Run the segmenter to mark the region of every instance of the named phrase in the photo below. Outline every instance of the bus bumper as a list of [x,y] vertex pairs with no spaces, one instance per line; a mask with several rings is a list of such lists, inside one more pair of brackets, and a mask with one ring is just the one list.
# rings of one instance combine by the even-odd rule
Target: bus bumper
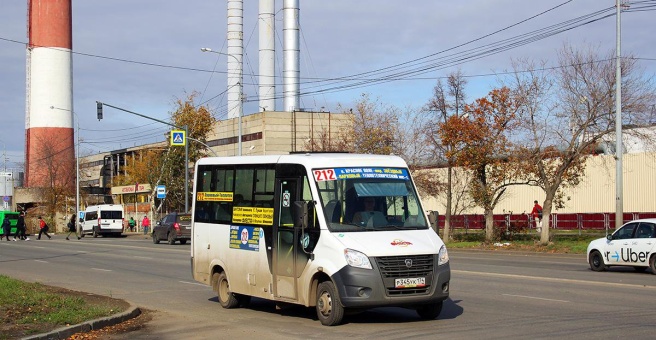
[[398,289],[394,287],[395,278],[383,278],[373,260],[373,269],[364,269],[347,266],[332,276],[338,290],[342,304],[346,308],[368,308],[392,306],[401,307],[408,307],[436,303],[446,300],[449,296],[450,262],[440,266],[435,266],[431,276],[426,278],[426,287],[406,288]]

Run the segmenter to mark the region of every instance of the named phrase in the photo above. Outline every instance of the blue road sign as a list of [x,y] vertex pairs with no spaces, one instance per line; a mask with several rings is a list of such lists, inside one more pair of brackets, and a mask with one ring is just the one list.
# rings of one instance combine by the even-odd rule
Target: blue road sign
[[172,130],[171,133],[171,146],[185,146],[186,140],[185,131],[183,130]]
[[156,197],[159,199],[164,199],[166,196],[166,190],[165,185],[158,185],[156,188]]

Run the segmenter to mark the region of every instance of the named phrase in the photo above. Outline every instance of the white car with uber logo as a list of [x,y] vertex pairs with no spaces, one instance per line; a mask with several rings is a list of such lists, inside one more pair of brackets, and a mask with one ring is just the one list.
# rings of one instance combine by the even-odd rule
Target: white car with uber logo
[[643,271],[650,267],[653,274],[656,274],[656,218],[650,218],[631,221],[625,224],[607,237],[594,240],[590,243],[587,250],[588,257],[588,262],[592,270],[597,271],[601,271],[605,270],[610,266],[630,266],[634,268],[638,271]]

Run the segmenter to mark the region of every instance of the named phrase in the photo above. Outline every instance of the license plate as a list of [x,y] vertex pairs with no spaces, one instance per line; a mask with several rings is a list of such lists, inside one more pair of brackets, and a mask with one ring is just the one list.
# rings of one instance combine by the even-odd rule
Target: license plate
[[185,227],[185,229],[190,230],[192,228],[190,227]]
[[419,277],[421,278],[407,278],[395,279],[395,288],[409,288],[424,287],[426,286],[424,277]]

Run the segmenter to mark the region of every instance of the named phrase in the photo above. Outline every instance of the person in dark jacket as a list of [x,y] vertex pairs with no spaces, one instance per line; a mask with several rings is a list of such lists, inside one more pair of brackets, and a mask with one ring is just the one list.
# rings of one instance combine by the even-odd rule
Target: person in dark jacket
[[82,239],[81,238],[77,233],[77,229],[76,216],[77,215],[73,214],[70,219],[67,225],[69,232],[67,236],[66,235],[66,240],[69,240],[69,236],[73,233],[76,235],[78,240]]
[[19,240],[28,240],[30,239],[26,237],[26,229],[25,222],[24,218],[25,214],[24,212],[20,212],[16,225],[16,233],[14,236],[14,241],[15,241],[17,237]]
[[6,237],[6,241],[9,241],[9,237],[11,230],[11,223],[7,215],[5,215],[4,219],[2,222],[3,235],[0,236],[0,240],[2,240],[2,236]]

